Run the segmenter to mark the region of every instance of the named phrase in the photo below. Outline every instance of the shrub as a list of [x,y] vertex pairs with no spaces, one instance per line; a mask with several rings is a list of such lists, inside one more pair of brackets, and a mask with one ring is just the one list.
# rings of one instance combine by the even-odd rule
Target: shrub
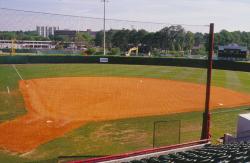
[[154,56],[160,56],[160,52],[161,54],[160,50],[156,49],[154,49],[153,51],[152,49],[151,55]]
[[111,48],[110,52],[107,54],[112,55],[121,55],[121,51],[120,48]]
[[84,52],[88,55],[92,55],[95,54],[96,50],[95,48],[89,48]]
[[97,51],[99,52],[95,52],[94,55],[103,55],[103,51]]

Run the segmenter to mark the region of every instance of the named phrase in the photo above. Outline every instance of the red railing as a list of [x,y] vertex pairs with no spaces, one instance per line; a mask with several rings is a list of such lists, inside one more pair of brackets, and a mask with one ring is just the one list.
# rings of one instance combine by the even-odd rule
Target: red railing
[[164,151],[176,149],[181,148],[197,145],[208,143],[210,140],[211,139],[207,139],[203,140],[196,141],[180,144],[174,145],[163,147],[150,149],[128,153],[118,155],[108,156],[97,158],[88,159],[84,160],[72,161],[68,163],[94,163],[108,161],[120,159],[142,155],[153,153]]

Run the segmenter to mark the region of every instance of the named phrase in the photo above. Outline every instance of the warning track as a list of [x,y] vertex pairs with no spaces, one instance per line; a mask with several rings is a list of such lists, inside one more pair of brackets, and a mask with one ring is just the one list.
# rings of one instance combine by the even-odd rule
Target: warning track
[[[19,85],[23,96],[28,113],[23,116],[11,121],[0,124],[0,130],[5,132],[0,132],[0,147],[12,151],[23,153],[31,150],[42,144],[61,136],[70,131],[81,126],[87,122],[94,121],[111,120],[124,118],[139,117],[157,115],[162,115],[185,112],[200,111],[204,108],[205,96],[205,86],[203,85],[177,81],[143,78],[102,77],[75,77],[71,78],[48,78],[20,81]],[[223,88],[216,87],[212,87],[211,108],[226,107],[235,107],[250,104],[250,95],[237,92]]]

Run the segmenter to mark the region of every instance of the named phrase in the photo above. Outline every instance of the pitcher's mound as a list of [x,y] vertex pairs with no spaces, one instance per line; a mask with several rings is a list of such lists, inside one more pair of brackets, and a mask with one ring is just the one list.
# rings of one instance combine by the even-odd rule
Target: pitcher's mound
[[[20,82],[20,88],[24,98],[28,114],[17,119],[0,125],[0,130],[6,132],[0,132],[0,147],[6,148],[13,151],[24,152],[31,150],[39,145],[55,138],[89,121],[111,120],[115,119],[135,117],[168,114],[195,111],[203,111],[205,102],[205,86],[203,85],[176,81],[142,78],[99,77],[76,77],[72,78],[55,78],[28,80]],[[250,104],[250,95],[245,94],[222,88],[216,87],[212,87],[211,108],[226,107],[232,107]]]

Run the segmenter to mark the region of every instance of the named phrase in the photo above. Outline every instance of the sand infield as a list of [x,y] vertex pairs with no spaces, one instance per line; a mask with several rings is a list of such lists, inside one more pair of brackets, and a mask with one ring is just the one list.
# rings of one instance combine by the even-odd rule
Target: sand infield
[[[143,78],[107,77],[72,77],[70,78],[48,78],[20,81],[19,86],[23,96],[28,113],[25,115],[14,120],[0,124],[0,134],[0,147],[7,150],[21,153],[28,152],[42,144],[61,136],[70,131],[88,122],[93,121],[111,120],[125,118],[147,116],[169,114],[194,111],[203,111],[205,100],[205,86],[203,85],[177,81]],[[217,87],[212,87],[211,108],[226,107],[232,107],[246,105],[250,104],[250,95],[237,92],[228,89]]]

